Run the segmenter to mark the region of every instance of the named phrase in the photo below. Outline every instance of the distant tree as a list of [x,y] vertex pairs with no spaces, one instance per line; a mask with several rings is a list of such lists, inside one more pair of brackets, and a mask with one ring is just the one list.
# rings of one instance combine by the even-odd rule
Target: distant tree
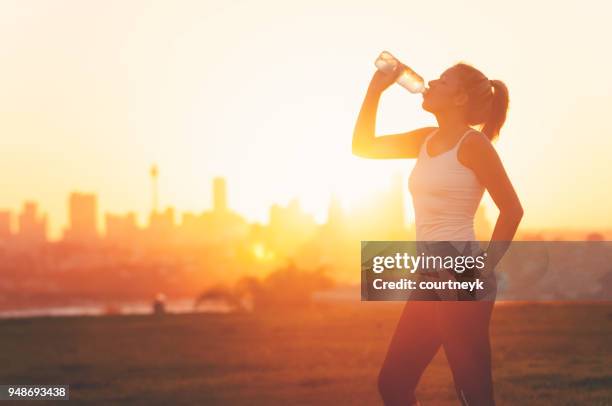
[[216,285],[206,290],[197,297],[195,301],[194,307],[197,308],[203,303],[208,302],[219,302],[224,303],[230,306],[235,308],[239,308],[240,306],[239,300],[232,290],[222,285]]
[[270,274],[264,281],[263,285],[266,292],[266,299],[260,304],[273,307],[303,307],[309,305],[312,299],[312,295],[315,291],[328,289],[332,287],[333,283],[331,279],[325,275],[324,268],[319,268],[313,271],[299,270],[291,260],[287,267],[278,270]]
[[585,239],[587,241],[602,241],[604,240],[604,236],[600,233],[596,232],[588,233]]
[[206,301],[219,301],[224,302],[238,310],[252,310],[259,311],[282,310],[302,308],[309,306],[312,301],[312,294],[317,291],[329,289],[334,286],[333,280],[326,274],[326,267],[320,267],[314,270],[306,270],[300,269],[290,260],[287,266],[274,271],[262,280],[254,277],[242,277],[231,290],[223,286],[215,286],[202,293],[196,300],[196,306]]

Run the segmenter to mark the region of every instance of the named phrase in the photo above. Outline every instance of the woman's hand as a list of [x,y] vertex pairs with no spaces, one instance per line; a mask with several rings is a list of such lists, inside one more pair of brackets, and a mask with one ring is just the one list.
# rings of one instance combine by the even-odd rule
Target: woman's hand
[[376,70],[371,80],[370,85],[370,89],[377,91],[382,93],[384,91],[394,83],[403,70],[402,64],[397,64],[393,70],[388,73],[385,73],[379,70]]

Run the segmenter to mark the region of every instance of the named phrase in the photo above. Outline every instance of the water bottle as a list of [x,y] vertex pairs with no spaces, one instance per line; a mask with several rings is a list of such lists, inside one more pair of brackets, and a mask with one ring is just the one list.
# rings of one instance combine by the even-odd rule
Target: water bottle
[[396,68],[402,69],[402,71],[397,77],[396,82],[408,90],[413,93],[422,93],[425,89],[425,82],[423,78],[407,66],[401,63],[400,61],[387,51],[383,51],[375,61],[375,66],[381,71],[387,74],[393,73]]

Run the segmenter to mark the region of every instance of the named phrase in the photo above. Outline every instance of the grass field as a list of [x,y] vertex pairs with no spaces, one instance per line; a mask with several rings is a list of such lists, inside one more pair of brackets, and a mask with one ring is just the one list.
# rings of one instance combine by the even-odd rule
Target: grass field
[[[401,308],[401,303],[370,303],[319,306],[306,312],[274,314],[206,314],[154,316],[114,316],[16,319],[0,321],[0,384],[70,384],[70,398],[88,404],[209,405],[381,405],[376,389],[376,376]],[[531,304],[498,306],[494,311],[491,330],[493,350],[496,399],[499,405],[612,405],[612,304],[585,305]],[[451,377],[443,352],[439,352],[423,377],[417,394],[423,405],[457,405]]]

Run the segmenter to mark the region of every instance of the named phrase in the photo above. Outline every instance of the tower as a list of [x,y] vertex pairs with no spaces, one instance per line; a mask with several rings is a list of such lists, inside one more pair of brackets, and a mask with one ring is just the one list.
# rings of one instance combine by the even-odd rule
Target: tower
[[150,175],[152,183],[152,210],[155,214],[158,210],[158,175],[159,173],[158,168],[156,164],[152,164],[150,171]]

